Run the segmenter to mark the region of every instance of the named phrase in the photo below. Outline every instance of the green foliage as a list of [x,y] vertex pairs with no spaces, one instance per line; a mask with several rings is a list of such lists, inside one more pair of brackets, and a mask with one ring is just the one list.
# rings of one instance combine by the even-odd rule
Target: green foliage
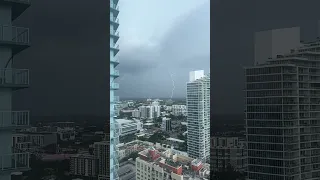
[[235,171],[234,170],[232,166],[230,165],[228,165],[225,170],[218,172],[214,173],[215,177],[213,178],[216,180],[245,180],[245,175],[239,172]]

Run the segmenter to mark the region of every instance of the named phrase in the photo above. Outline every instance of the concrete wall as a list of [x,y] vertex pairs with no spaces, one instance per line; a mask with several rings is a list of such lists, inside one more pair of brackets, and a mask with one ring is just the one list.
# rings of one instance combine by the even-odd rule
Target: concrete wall
[[278,55],[281,55],[290,53],[290,50],[293,49],[298,48],[300,45],[300,28],[298,27],[294,27],[292,28],[278,29],[266,31],[259,32],[255,33],[254,57],[255,57],[254,65],[261,64],[265,63],[268,59],[269,58],[274,58]]

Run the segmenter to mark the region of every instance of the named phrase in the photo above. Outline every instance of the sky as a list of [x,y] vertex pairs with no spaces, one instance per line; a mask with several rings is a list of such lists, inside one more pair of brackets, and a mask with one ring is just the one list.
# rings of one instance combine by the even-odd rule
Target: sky
[[[211,90],[212,112],[220,114],[243,113],[244,94],[243,89],[243,71],[242,66],[252,65],[253,59],[253,36],[254,32],[268,29],[301,26],[302,39],[308,40],[316,35],[317,20],[320,19],[319,0],[294,0],[270,0],[266,1],[246,0],[210,0],[211,7],[210,11],[208,1],[196,0],[133,0],[120,0],[121,4],[120,21],[120,75],[120,88],[119,95],[123,97],[170,96],[172,89],[170,75],[172,72],[176,85],[174,97],[184,96],[189,71],[201,69],[208,71],[210,62],[212,86]],[[108,32],[109,26],[108,1],[102,0],[89,1],[85,0],[58,0],[52,1],[32,0],[32,6],[13,24],[30,28],[31,47],[15,57],[15,68],[30,68],[31,88],[15,92],[13,106],[15,110],[30,110],[33,115],[88,114],[107,116],[108,109],[109,84],[108,79],[109,75],[106,70],[109,66],[109,36]],[[211,30],[212,43],[209,45],[209,26]],[[213,13],[209,23],[209,11]],[[207,53],[210,46],[211,52]]]
[[119,25],[120,38],[119,42],[120,48],[119,58],[120,62],[119,68],[121,76],[118,80],[121,87],[118,94],[120,97],[131,98],[152,98],[161,97],[170,98],[174,80],[174,89],[173,98],[185,98],[186,90],[186,82],[188,81],[189,71],[196,70],[204,70],[209,74],[210,56],[210,0],[161,0],[163,1],[155,0],[119,0],[120,14],[119,13],[120,27]]

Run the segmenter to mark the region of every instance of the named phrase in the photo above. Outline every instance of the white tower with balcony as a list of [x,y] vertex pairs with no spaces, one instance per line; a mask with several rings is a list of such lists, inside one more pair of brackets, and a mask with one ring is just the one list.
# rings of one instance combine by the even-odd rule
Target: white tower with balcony
[[[115,107],[119,100],[119,96],[115,96],[115,91],[119,89],[119,85],[113,81],[119,76],[119,71],[115,69],[119,63],[117,55],[118,55],[119,49],[118,41],[119,39],[119,34],[118,30],[119,24],[118,16],[119,12],[118,0],[110,0],[110,175],[109,173],[110,179],[116,180],[120,178],[117,176],[117,171],[119,167],[117,145],[119,141],[119,129],[114,117],[117,115]],[[99,179],[104,180],[105,175],[99,175]]]
[[12,109],[12,95],[14,91],[29,87],[29,71],[25,69],[15,69],[13,63],[14,57],[19,53],[29,47],[29,28],[16,27],[12,25],[12,21],[19,17],[30,5],[30,0],[0,0],[0,143],[1,141],[0,150],[0,180],[11,180],[11,173],[24,171],[29,169],[29,154],[24,152],[21,150],[13,148],[12,143],[12,136],[15,130],[29,126],[29,111],[17,111]]

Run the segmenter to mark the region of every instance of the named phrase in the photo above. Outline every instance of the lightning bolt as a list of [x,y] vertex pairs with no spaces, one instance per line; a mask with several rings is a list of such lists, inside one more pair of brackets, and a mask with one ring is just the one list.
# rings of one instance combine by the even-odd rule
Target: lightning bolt
[[172,99],[174,93],[175,87],[175,83],[173,79],[173,74],[170,74],[170,75],[172,82],[172,86],[173,86],[170,99]]

